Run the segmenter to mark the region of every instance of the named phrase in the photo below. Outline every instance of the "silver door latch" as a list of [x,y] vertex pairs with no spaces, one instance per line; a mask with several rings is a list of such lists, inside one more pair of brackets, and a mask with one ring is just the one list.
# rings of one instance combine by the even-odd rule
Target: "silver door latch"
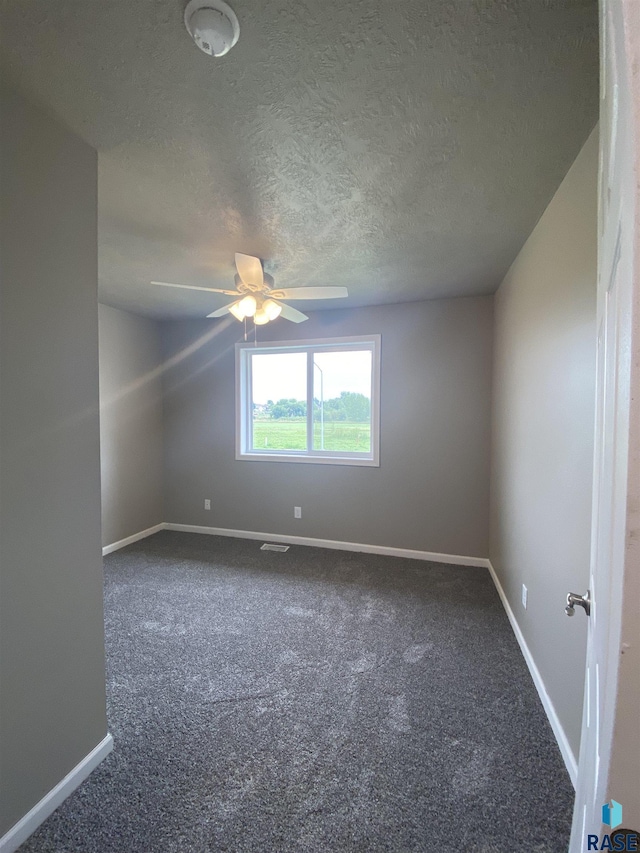
[[578,605],[584,609],[587,616],[589,616],[591,607],[590,590],[587,590],[584,596],[579,595],[571,592],[567,595],[567,605],[565,608],[565,612],[567,616],[573,616],[575,612],[575,606]]

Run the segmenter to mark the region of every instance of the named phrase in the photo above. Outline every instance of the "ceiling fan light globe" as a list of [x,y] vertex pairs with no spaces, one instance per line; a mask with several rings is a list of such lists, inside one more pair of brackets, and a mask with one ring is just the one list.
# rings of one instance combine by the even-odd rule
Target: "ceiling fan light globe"
[[255,313],[253,317],[253,321],[255,325],[264,325],[269,322],[270,318],[264,308],[259,308]]
[[257,302],[254,296],[250,295],[246,295],[238,304],[239,310],[241,311],[243,317],[249,317],[255,315],[257,307]]
[[243,312],[240,307],[240,302],[237,302],[229,307],[229,311],[238,321],[242,322],[245,318],[245,314]]
[[270,321],[275,320],[280,314],[283,308],[275,302],[275,301],[271,299],[267,299],[263,304],[262,309],[267,316]]

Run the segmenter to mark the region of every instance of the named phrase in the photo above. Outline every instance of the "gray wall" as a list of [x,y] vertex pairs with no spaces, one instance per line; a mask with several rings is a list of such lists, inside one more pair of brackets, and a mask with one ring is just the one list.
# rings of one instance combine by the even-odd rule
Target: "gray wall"
[[159,325],[155,321],[100,304],[99,311],[101,478],[102,482],[102,545],[114,543],[163,521],[162,480],[162,385],[160,372],[161,348]]
[[[165,521],[285,534],[484,557],[488,554],[488,508],[492,297],[473,297],[359,309],[321,311],[299,326],[280,320],[260,329],[260,340],[290,340],[361,334],[382,333],[380,468],[235,460],[234,343],[241,338],[241,327],[235,320],[166,322],[162,325],[167,366],[165,385]],[[293,505],[302,506],[302,520],[293,520]],[[212,499],[212,511],[203,510],[204,498]]]
[[96,152],[17,94],[0,88],[0,344],[1,624],[0,715],[1,794],[0,835],[8,830],[106,736],[100,523],[96,199],[97,167]]
[[[587,622],[581,612],[569,620],[563,612],[567,591],[584,592],[588,587],[595,394],[595,323],[598,136],[594,130],[495,296],[490,557],[576,756],[579,748],[582,711]],[[521,606],[521,584],[528,585],[528,609]]]

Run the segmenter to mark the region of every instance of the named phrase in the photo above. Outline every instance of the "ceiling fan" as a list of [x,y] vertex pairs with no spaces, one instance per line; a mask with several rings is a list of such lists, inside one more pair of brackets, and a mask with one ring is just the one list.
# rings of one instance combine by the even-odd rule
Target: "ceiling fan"
[[287,320],[297,323],[307,320],[308,316],[280,300],[309,300],[348,297],[347,287],[336,286],[299,287],[282,289],[274,289],[274,280],[272,276],[264,272],[261,260],[256,257],[236,252],[235,261],[237,272],[235,279],[236,290],[230,290],[155,281],[150,282],[154,285],[219,293],[236,297],[234,301],[207,315],[208,318],[217,318],[229,313],[239,321],[251,317],[256,325],[264,325],[280,316]]

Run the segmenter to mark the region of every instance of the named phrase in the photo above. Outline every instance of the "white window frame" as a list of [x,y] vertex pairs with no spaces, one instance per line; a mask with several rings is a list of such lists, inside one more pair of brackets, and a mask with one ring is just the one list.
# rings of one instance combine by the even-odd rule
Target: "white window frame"
[[[235,351],[236,361],[235,369],[236,387],[236,460],[266,461],[361,466],[379,467],[380,399],[380,365],[381,335],[369,335],[294,341],[271,342],[257,345],[252,343],[237,343]],[[313,411],[313,358],[307,357],[307,450],[260,451],[252,449],[252,407],[251,354],[264,353],[314,352],[320,350],[327,352],[345,351],[351,348],[358,350],[370,350],[372,354],[371,420],[371,448],[370,453],[312,450],[313,418],[308,415]]]

